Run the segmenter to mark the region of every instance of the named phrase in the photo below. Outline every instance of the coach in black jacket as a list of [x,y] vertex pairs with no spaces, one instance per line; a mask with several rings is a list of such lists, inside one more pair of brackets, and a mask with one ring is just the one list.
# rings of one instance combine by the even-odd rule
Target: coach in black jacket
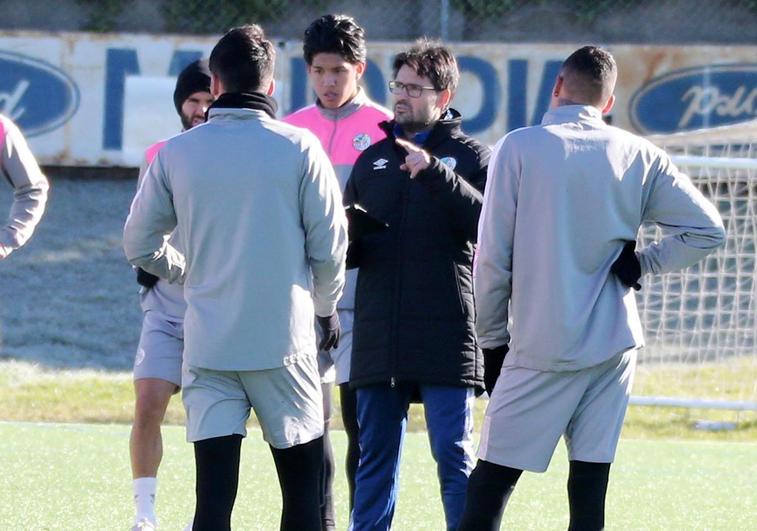
[[455,530],[462,510],[467,479],[473,464],[471,441],[474,392],[483,387],[482,359],[475,340],[471,266],[490,150],[460,131],[461,115],[448,107],[459,78],[456,62],[450,51],[438,44],[420,40],[413,48],[395,57],[393,81],[389,84],[394,97],[395,120],[381,124],[388,137],[365,150],[355,164],[345,192],[345,204],[359,203],[373,216],[387,223],[389,227],[352,241],[351,258],[359,268],[350,383],[357,388],[361,457],[356,479],[355,505],[352,517],[354,529],[389,529],[396,497],[400,453],[409,402],[416,397],[423,401],[432,451],[437,462],[447,526]]

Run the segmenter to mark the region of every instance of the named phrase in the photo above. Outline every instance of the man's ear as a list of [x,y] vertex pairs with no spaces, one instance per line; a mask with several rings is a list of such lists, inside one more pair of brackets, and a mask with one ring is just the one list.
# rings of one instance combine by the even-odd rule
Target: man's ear
[[360,80],[365,72],[366,67],[366,63],[360,62],[362,63],[356,63],[355,66],[355,70],[357,75],[357,79]]
[[615,103],[616,99],[614,94],[610,96],[610,97],[605,105],[602,109],[602,114],[608,114],[612,109]]
[[267,90],[266,89],[266,93],[268,96],[272,96],[274,94],[275,90],[275,81],[276,80],[272,79]]
[[553,96],[555,97],[559,97],[564,83],[564,79],[562,75],[558,75],[556,79],[555,84],[553,88]]
[[213,99],[217,99],[224,91],[223,84],[218,76],[211,72],[211,94]]
[[451,102],[453,95],[451,89],[444,89],[437,94],[437,106],[441,109],[447,109]]

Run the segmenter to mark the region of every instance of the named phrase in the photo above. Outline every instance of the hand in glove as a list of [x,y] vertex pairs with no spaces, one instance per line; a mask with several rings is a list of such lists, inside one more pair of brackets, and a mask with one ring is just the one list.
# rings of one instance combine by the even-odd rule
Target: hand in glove
[[158,281],[159,277],[147,272],[141,268],[137,267],[136,270],[136,277],[138,284],[148,289],[152,288]]
[[340,325],[337,312],[327,317],[316,316],[316,319],[321,330],[321,339],[318,349],[327,351],[332,349],[338,347],[340,335]]
[[501,371],[502,365],[509,350],[508,344],[506,344],[490,349],[486,348],[482,349],[484,361],[484,383],[487,394],[491,397],[494,388]]
[[641,276],[641,266],[635,251],[636,241],[627,241],[623,248],[621,253],[611,267],[611,272],[617,276],[626,287],[631,287],[638,291],[642,288],[638,281]]

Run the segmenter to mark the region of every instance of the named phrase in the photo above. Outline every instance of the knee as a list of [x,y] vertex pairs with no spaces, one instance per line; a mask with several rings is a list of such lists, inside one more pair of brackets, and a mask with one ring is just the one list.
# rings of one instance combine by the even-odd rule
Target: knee
[[437,433],[431,438],[430,443],[432,454],[441,467],[447,464],[452,464],[467,463],[472,461],[472,449],[469,441],[458,433]]
[[164,416],[173,391],[163,387],[160,388],[148,385],[138,386],[136,393],[135,412],[135,424],[144,425],[151,425],[160,424]]

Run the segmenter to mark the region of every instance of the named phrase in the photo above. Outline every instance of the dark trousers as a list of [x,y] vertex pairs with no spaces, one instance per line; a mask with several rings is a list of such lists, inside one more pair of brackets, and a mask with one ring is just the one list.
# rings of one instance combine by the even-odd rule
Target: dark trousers
[[400,463],[403,440],[406,428],[408,407],[414,392],[419,391],[424,407],[432,454],[436,462],[447,526],[451,530],[456,529],[462,514],[468,477],[473,467],[472,436],[472,412],[474,396],[473,388],[428,385],[391,387],[387,384],[366,387],[357,389],[357,412],[359,427],[360,459],[357,471],[355,497],[350,529],[359,530],[388,530],[391,526],[397,498]]

